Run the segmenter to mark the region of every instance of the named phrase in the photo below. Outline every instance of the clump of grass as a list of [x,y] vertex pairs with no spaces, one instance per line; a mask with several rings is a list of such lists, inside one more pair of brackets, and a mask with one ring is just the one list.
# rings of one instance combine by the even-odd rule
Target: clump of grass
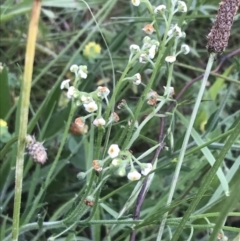
[[[221,74],[210,72],[216,55],[224,51],[228,44],[231,26],[239,3],[235,1],[222,1],[216,20],[208,37],[207,48],[210,52],[209,61],[206,49],[202,47],[207,28],[200,28],[198,34],[188,27],[191,20],[203,19],[209,25],[209,13],[204,6],[182,1],[169,1],[158,6],[147,0],[133,0],[124,6],[116,1],[103,2],[101,8],[88,5],[85,1],[52,6],[42,6],[42,17],[39,24],[38,41],[36,32],[38,24],[35,22],[33,35],[31,24],[37,15],[33,14],[30,22],[27,47],[31,46],[30,63],[27,52],[23,78],[21,72],[22,65],[18,68],[11,66],[12,56],[6,57],[1,69],[1,86],[5,94],[0,96],[0,104],[5,103],[12,108],[0,109],[1,127],[0,144],[1,173],[0,184],[2,189],[0,198],[2,210],[1,240],[15,240],[71,240],[84,239],[97,241],[110,239],[115,240],[198,240],[199,234],[210,240],[232,238],[240,231],[231,220],[231,216],[239,217],[237,187],[237,171],[240,164],[238,138],[240,129],[239,112],[235,113],[232,108],[239,84],[237,78],[238,62],[233,63]],[[1,13],[6,24],[1,26],[9,35],[7,21],[19,26],[13,13],[15,6],[4,5],[5,12]],[[11,82],[21,79],[21,97],[18,104],[19,86]],[[24,1],[18,13],[23,14],[23,9],[33,8]],[[18,20],[26,21],[26,16],[18,15]],[[35,45],[36,49],[34,70],[33,61]],[[53,44],[55,38],[62,39]],[[14,213],[12,221],[8,216]],[[109,20],[110,16],[120,16]],[[25,35],[19,35],[24,41]],[[223,223],[228,217],[228,224]],[[237,50],[227,56],[236,54]],[[225,83],[230,83],[227,89]],[[196,82],[202,78],[201,83]]]

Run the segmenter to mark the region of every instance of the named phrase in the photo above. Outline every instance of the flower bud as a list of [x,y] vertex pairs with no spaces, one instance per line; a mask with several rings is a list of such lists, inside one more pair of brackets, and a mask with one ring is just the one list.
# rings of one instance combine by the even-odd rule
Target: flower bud
[[97,88],[97,95],[102,98],[102,99],[107,97],[109,95],[110,91],[107,87],[98,86],[100,87]]
[[158,95],[156,91],[152,91],[152,89],[147,95],[147,100],[148,98],[147,104],[152,105],[152,106],[155,105],[158,99]]
[[68,89],[69,87],[69,85],[70,79],[69,79],[62,81],[60,88],[61,89]]
[[27,153],[31,156],[34,161],[38,163],[43,164],[45,163],[47,159],[47,155],[46,150],[43,145],[42,143],[36,141],[35,137],[30,135],[27,135],[26,138],[26,147]]
[[152,171],[152,164],[150,163],[145,163],[147,164],[142,164],[141,171],[142,175],[146,176],[146,175],[150,174],[148,173]]
[[141,174],[136,170],[135,169],[131,169],[131,170],[128,174],[127,176],[130,181],[135,181],[140,179],[141,178]]
[[124,166],[121,166],[117,171],[117,175],[121,177],[127,176],[126,175],[126,170]]
[[134,75],[135,79],[133,81],[134,84],[137,85],[141,84],[141,75],[138,73]]
[[106,122],[101,116],[100,118],[96,118],[93,122],[94,125],[98,127],[101,127],[105,125],[106,123]]
[[165,10],[166,10],[166,6],[164,5],[160,5],[154,9],[154,12],[156,15],[161,14],[161,15],[164,14]]
[[120,158],[114,158],[112,161],[112,165],[115,166],[120,166],[122,162],[122,159]]
[[139,6],[141,2],[140,0],[131,0],[132,4],[135,6]]
[[77,178],[80,180],[82,180],[86,178],[86,173],[84,172],[80,172],[77,174]]
[[175,62],[176,61],[176,57],[174,56],[167,56],[165,59],[166,62],[171,63]]
[[133,44],[131,45],[130,46],[130,52],[134,54],[140,51],[140,47],[137,45]]
[[146,44],[150,43],[151,39],[149,36],[145,36],[143,39],[143,43]]
[[181,50],[184,55],[187,55],[190,51],[190,47],[186,44],[182,44],[181,46]]
[[148,24],[146,25],[141,29],[145,32],[145,33],[151,35],[154,31],[155,33],[155,30],[152,24]]
[[187,12],[187,8],[186,3],[182,1],[178,1],[178,7],[177,8],[179,12]]
[[88,131],[88,126],[86,125],[85,124],[84,120],[80,117],[79,117],[75,119],[74,123],[71,124],[70,129],[69,131],[71,131],[69,132],[75,135],[82,135],[87,133]]
[[79,67],[78,74],[82,79],[86,79],[87,77],[88,71],[87,70],[87,66],[85,65],[80,65]]
[[103,169],[101,165],[102,165],[99,160],[93,160],[93,164],[92,162],[93,166],[93,168],[98,172],[102,171],[102,169]]
[[113,112],[110,117],[109,120],[109,121],[118,122],[120,119],[117,113],[115,112]]
[[70,67],[70,71],[76,73],[78,70],[78,66],[75,64]]
[[95,200],[93,196],[87,196],[85,200],[84,199],[84,203],[88,206],[93,207],[94,206],[94,202]]

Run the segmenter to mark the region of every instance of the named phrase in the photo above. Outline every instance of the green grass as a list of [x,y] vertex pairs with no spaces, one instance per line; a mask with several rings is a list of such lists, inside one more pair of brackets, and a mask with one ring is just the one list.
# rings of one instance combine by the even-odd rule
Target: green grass
[[[127,240],[174,240],[215,240],[220,233],[232,241],[238,240],[240,231],[240,202],[239,189],[240,117],[239,112],[240,100],[239,18],[237,14],[226,51],[207,67],[209,56],[205,46],[218,6],[218,1],[186,1],[188,12],[173,14],[174,8],[170,1],[144,1],[137,7],[132,5],[131,1],[86,1],[42,1],[38,32],[33,63],[26,62],[26,44],[36,44],[30,26],[32,1],[26,0],[17,3],[11,0],[5,0],[1,6],[0,37],[1,62],[3,67],[0,76],[0,203],[1,210],[0,223],[0,241],[17,240],[12,234],[20,240],[34,241],[57,240],[96,240]],[[139,62],[139,52],[130,56],[129,46],[136,43],[141,49],[145,35],[141,28],[152,22],[156,31],[148,37],[160,42],[155,58],[145,64]],[[47,162],[43,165],[36,163],[24,148],[26,133],[35,136],[38,142],[44,142],[48,157]],[[141,173],[141,164],[153,162],[153,170],[136,182],[128,180],[127,175],[134,167]],[[98,110],[91,116],[82,105],[76,106],[83,95],[91,95],[98,105]],[[75,135],[69,131],[71,125],[77,117],[86,118],[87,134]],[[66,97],[67,90],[60,90],[60,83],[67,78],[79,91],[79,97],[71,100]],[[108,151],[111,144],[117,144],[120,149],[121,169],[113,166]],[[90,41],[101,45],[101,53],[88,57],[84,56],[84,48]],[[80,78],[69,70],[73,64],[88,66],[88,75],[86,79]],[[180,53],[174,63],[166,63],[165,56],[176,55],[184,43],[190,45],[191,51],[186,55]],[[167,32],[176,23],[186,34],[185,38],[168,37]],[[108,101],[100,99],[95,91],[99,85],[109,88]],[[154,15],[152,6],[166,4],[165,20],[162,15]],[[156,91],[158,95],[156,105],[148,105],[147,100],[150,91]],[[93,126],[93,119],[102,116],[108,125],[102,127]],[[141,85],[133,85],[135,73],[141,73]],[[103,169],[98,172],[92,169],[94,160],[98,160]],[[109,122],[112,111],[120,116],[119,122]],[[176,94],[171,97],[168,92],[172,85]],[[126,102],[121,109],[117,107],[123,98]],[[30,93],[30,100],[25,89],[27,81]],[[204,73],[207,85],[202,81]],[[118,175],[125,170],[125,176]]]

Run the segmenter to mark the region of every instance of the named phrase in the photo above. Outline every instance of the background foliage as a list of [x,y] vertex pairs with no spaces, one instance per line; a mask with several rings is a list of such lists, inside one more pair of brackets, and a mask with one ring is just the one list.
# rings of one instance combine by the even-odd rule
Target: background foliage
[[[59,1],[47,0],[42,2],[42,7],[36,49],[31,94],[28,133],[35,135],[38,141],[43,141],[48,153],[48,161],[44,166],[36,165],[27,155],[25,158],[20,225],[38,222],[36,226],[21,234],[20,240],[44,240],[65,230],[70,224],[60,228],[41,227],[41,222],[51,222],[64,219],[78,204],[85,191],[86,180],[77,180],[77,173],[88,170],[87,156],[89,152],[88,139],[89,134],[78,136],[69,134],[56,168],[44,193],[38,203],[33,202],[43,185],[50,167],[58,151],[70,109],[70,103],[60,88],[60,84],[64,79],[73,78],[69,68],[72,64],[87,65],[89,74],[87,79],[80,85],[81,91],[90,92],[96,89],[98,85],[105,85],[113,91],[113,71],[110,57],[112,58],[117,81],[126,66],[129,56],[129,47],[132,43],[141,45],[145,33],[141,30],[144,25],[152,21],[146,8],[142,5],[136,8],[128,1],[88,1],[99,27],[97,27],[93,17],[84,3],[75,1]],[[143,204],[140,217],[143,221],[137,228],[137,240],[155,240],[163,214],[169,211],[168,227],[164,233],[165,240],[170,240],[180,219],[199,190],[206,174],[211,167],[209,163],[212,156],[217,157],[224,146],[229,135],[223,135],[232,129],[239,116],[240,97],[239,73],[240,69],[239,58],[239,13],[235,17],[228,48],[215,62],[213,69],[219,67],[210,77],[194,127],[196,132],[188,146],[172,205],[166,206],[169,189],[184,136],[201,81],[190,82],[204,72],[208,58],[206,47],[206,39],[218,7],[218,1],[188,1],[189,10],[186,15],[176,14],[172,22],[182,22],[182,28],[186,33],[185,42],[192,48],[189,55],[179,55],[174,67],[172,82],[177,96],[186,87],[186,91],[179,97],[177,110],[180,113],[166,119],[164,128],[166,148],[162,150],[158,160],[154,178]],[[17,122],[19,109],[18,105],[25,58],[26,43],[32,0],[17,1],[5,0],[1,6],[0,41],[1,61],[4,67],[0,75],[0,118],[7,122],[8,129],[1,127],[0,140],[0,163],[1,167],[0,184],[1,221],[0,240],[6,240],[11,231],[13,209],[15,164],[16,158],[16,130],[22,124]],[[56,240],[102,240],[112,230],[108,240],[128,240],[132,225],[128,220],[132,218],[135,205],[134,201],[115,227],[114,222],[137,184],[113,173],[102,188],[99,204],[90,220],[69,230]],[[222,190],[222,186],[216,176],[193,214],[200,217],[188,221],[179,240],[208,240],[213,227],[210,223],[215,223],[219,214],[224,208],[228,199]],[[231,146],[221,166],[231,191],[240,180],[239,159],[240,145],[238,137]],[[147,123],[136,142],[131,146],[131,150],[137,157],[157,143],[160,127],[160,118],[155,118]],[[240,231],[239,197],[234,203],[225,224],[224,233],[230,240],[238,240],[237,236]],[[144,86],[137,87],[128,84],[115,99],[117,103],[123,98],[127,100],[128,106],[133,109],[144,90]],[[113,125],[109,139],[111,143],[116,143],[130,118],[125,111],[115,109],[121,119],[119,125]],[[168,68],[163,63],[152,88],[162,96],[166,85]],[[84,47],[92,40],[101,46],[101,53],[95,59],[83,56]],[[138,72],[142,73],[142,80],[146,85],[151,75],[143,71],[149,67],[137,64],[130,71],[130,76]],[[147,104],[141,112],[139,122],[143,121],[148,112]],[[164,20],[159,18],[160,35],[164,33]],[[85,111],[80,107],[75,113],[74,117],[83,116]],[[169,3],[162,1],[151,1],[153,6]],[[81,219],[87,219],[91,212],[87,210]],[[205,155],[199,149],[206,142]],[[153,158],[152,154],[143,160],[148,163]],[[110,56],[104,41],[102,35],[106,39],[111,55]],[[94,220],[109,220],[102,223],[94,223]]]

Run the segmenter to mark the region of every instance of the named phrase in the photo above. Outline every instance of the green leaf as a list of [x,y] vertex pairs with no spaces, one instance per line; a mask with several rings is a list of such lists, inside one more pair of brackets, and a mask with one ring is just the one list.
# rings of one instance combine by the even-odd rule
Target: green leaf
[[[221,183],[226,195],[230,194],[229,193],[229,188],[228,183],[224,174],[221,168],[219,168],[217,172],[217,175],[220,182]],[[214,156],[213,155],[207,147],[203,147],[201,150],[204,155],[206,159],[209,163],[212,167],[216,161]],[[191,135],[197,144],[199,146],[200,146],[204,144],[204,142],[201,137],[195,130],[194,127],[191,132]],[[188,122],[181,113],[177,112],[178,115],[181,119],[183,123],[186,127],[188,126]]]
[[0,119],[4,119],[7,115],[8,112],[11,107],[10,96],[10,92],[8,82],[8,72],[6,68],[3,68],[2,72],[0,72],[0,92],[1,90],[0,99]]
[[[225,85],[225,80],[221,78],[217,78],[213,85],[210,87],[209,91],[210,97],[211,95],[212,100],[216,100],[217,96],[220,91]],[[223,76],[227,76],[226,77],[230,75],[230,73],[232,70],[234,66],[235,65],[232,65],[228,67],[223,74]]]

